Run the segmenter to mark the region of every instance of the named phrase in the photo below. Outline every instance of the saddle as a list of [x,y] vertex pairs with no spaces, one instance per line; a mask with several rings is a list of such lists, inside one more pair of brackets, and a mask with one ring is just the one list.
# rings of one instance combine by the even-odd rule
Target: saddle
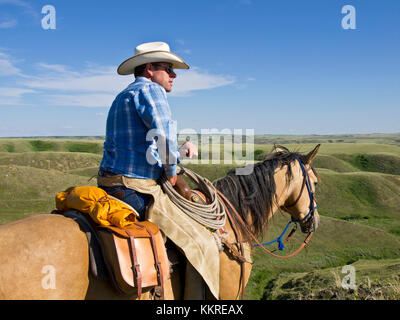
[[99,226],[97,231],[102,243],[103,252],[108,269],[114,282],[121,291],[128,294],[134,293],[137,289],[137,294],[140,299],[143,288],[161,286],[161,299],[164,295],[164,284],[170,276],[170,267],[168,258],[161,233],[157,225],[149,221],[138,221],[126,227],[122,228],[114,226]]
[[[113,204],[115,200],[119,201],[118,195],[110,195],[106,198],[104,190],[91,186],[73,187],[56,195],[56,205],[58,210],[51,212],[65,215],[77,221],[88,237],[92,272],[96,276],[104,279],[104,272],[101,272],[103,262],[114,285],[121,293],[132,294],[137,293],[139,299],[145,288],[155,288],[160,298],[164,298],[164,284],[169,278],[172,270],[172,266],[180,261],[170,262],[167,253],[167,248],[169,253],[174,250],[165,246],[159,226],[149,221],[138,221],[131,215],[123,214]],[[206,203],[207,201],[203,194],[190,188],[180,175],[175,189],[187,199],[196,202]],[[119,216],[118,225],[107,223],[107,219],[115,218]],[[122,201],[122,209],[129,212],[126,207],[135,210]],[[115,211],[111,218],[103,212],[109,212]],[[128,225],[127,221],[134,221]],[[99,258],[98,252],[103,256]]]
[[[128,294],[137,293],[140,299],[143,288],[161,286],[161,298],[163,298],[164,285],[170,274],[170,267],[163,238],[158,226],[150,221],[137,221],[133,213],[134,209],[127,204],[107,195],[102,189],[90,186],[73,187],[57,194],[56,199],[57,210],[52,212],[62,214],[68,217],[72,217],[78,222],[88,238],[90,247],[93,247],[90,240],[96,239],[102,253],[104,262],[115,285],[119,291]],[[93,236],[87,233],[91,224]],[[74,216],[68,215],[72,210],[76,210]],[[94,250],[89,249],[90,258]],[[77,215],[83,216],[79,219]],[[92,271],[97,269],[92,267]],[[112,224],[115,221],[119,223]],[[82,223],[85,218],[86,222]]]

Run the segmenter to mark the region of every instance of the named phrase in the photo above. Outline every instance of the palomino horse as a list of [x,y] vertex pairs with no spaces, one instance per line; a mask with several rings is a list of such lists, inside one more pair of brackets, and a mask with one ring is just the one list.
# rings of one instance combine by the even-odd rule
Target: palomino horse
[[[135,299],[137,296],[128,296],[117,292],[109,281],[94,278],[89,270],[88,242],[86,237],[74,220],[59,215],[49,214],[32,215],[32,216],[0,226],[0,299]],[[235,247],[240,251],[235,230],[245,243],[251,241],[251,235],[260,236],[275,212],[279,209],[289,212],[294,220],[299,221],[302,232],[307,233],[314,231],[318,227],[319,219],[315,201],[313,196],[317,179],[316,173],[312,168],[311,163],[318,151],[319,145],[306,155],[290,152],[286,149],[277,149],[262,162],[255,164],[252,173],[248,175],[237,175],[233,172],[213,183],[217,189],[230,201],[238,215],[233,215],[230,222],[227,218],[228,244],[230,249],[220,253],[220,299],[237,299],[247,283],[251,270],[251,264],[248,259],[240,261],[232,252]],[[179,272],[174,272],[166,286],[165,299],[178,299],[183,298]],[[141,299],[152,298],[149,290]]]

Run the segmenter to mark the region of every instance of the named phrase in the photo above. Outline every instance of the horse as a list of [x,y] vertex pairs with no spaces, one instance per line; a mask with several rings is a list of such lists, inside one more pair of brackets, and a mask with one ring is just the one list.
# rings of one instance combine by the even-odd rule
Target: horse
[[[233,212],[226,221],[227,238],[225,248],[220,254],[220,300],[234,300],[244,295],[244,289],[250,276],[252,266],[250,245],[251,241],[262,235],[276,211],[285,211],[291,215],[293,221],[298,221],[303,233],[310,234],[318,228],[319,216],[314,195],[318,176],[312,165],[320,145],[307,154],[292,152],[285,148],[275,146],[275,150],[262,161],[254,164],[252,173],[245,175],[236,175],[234,169],[224,177],[213,182],[228,211]],[[29,299],[61,299],[65,300],[96,299],[138,299],[137,295],[118,292],[109,280],[95,278],[89,268],[88,242],[86,235],[75,221],[62,215],[48,214],[35,214],[19,220],[0,226],[0,299],[16,300]],[[164,289],[164,298],[170,300],[183,298],[182,271],[175,267]],[[157,298],[152,287],[145,290],[140,299],[144,300]],[[214,298],[206,291],[205,298]]]

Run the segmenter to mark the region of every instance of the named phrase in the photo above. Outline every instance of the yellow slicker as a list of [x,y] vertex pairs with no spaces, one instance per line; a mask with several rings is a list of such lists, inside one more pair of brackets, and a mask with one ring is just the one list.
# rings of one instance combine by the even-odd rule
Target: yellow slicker
[[114,225],[120,227],[124,227],[133,223],[136,219],[136,215],[130,206],[117,199],[109,197],[105,191],[97,187],[91,186],[82,186],[78,187],[71,187],[63,192],[59,192],[56,196],[56,206],[58,210],[63,211],[74,209],[87,214],[97,223],[104,226]]

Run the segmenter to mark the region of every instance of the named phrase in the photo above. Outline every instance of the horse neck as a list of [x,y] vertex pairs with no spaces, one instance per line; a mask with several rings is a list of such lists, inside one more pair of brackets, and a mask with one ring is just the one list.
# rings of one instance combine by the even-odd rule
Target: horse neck
[[[275,189],[276,201],[272,201],[272,205],[269,209],[268,212],[264,212],[267,218],[265,224],[265,228],[273,216],[278,210],[282,206],[283,206],[287,199],[290,193],[290,184],[287,184],[286,176],[287,172],[287,168],[286,166],[282,168],[278,167],[274,173]],[[250,230],[253,225],[253,220],[257,215],[253,212],[249,211],[245,216],[241,216],[241,218]],[[239,212],[239,208],[235,207],[236,211]],[[246,232],[239,226],[238,227],[242,230],[240,231]],[[231,222],[237,225],[241,223]],[[219,190],[223,193],[224,193],[224,190]],[[235,206],[232,204],[233,208]]]

